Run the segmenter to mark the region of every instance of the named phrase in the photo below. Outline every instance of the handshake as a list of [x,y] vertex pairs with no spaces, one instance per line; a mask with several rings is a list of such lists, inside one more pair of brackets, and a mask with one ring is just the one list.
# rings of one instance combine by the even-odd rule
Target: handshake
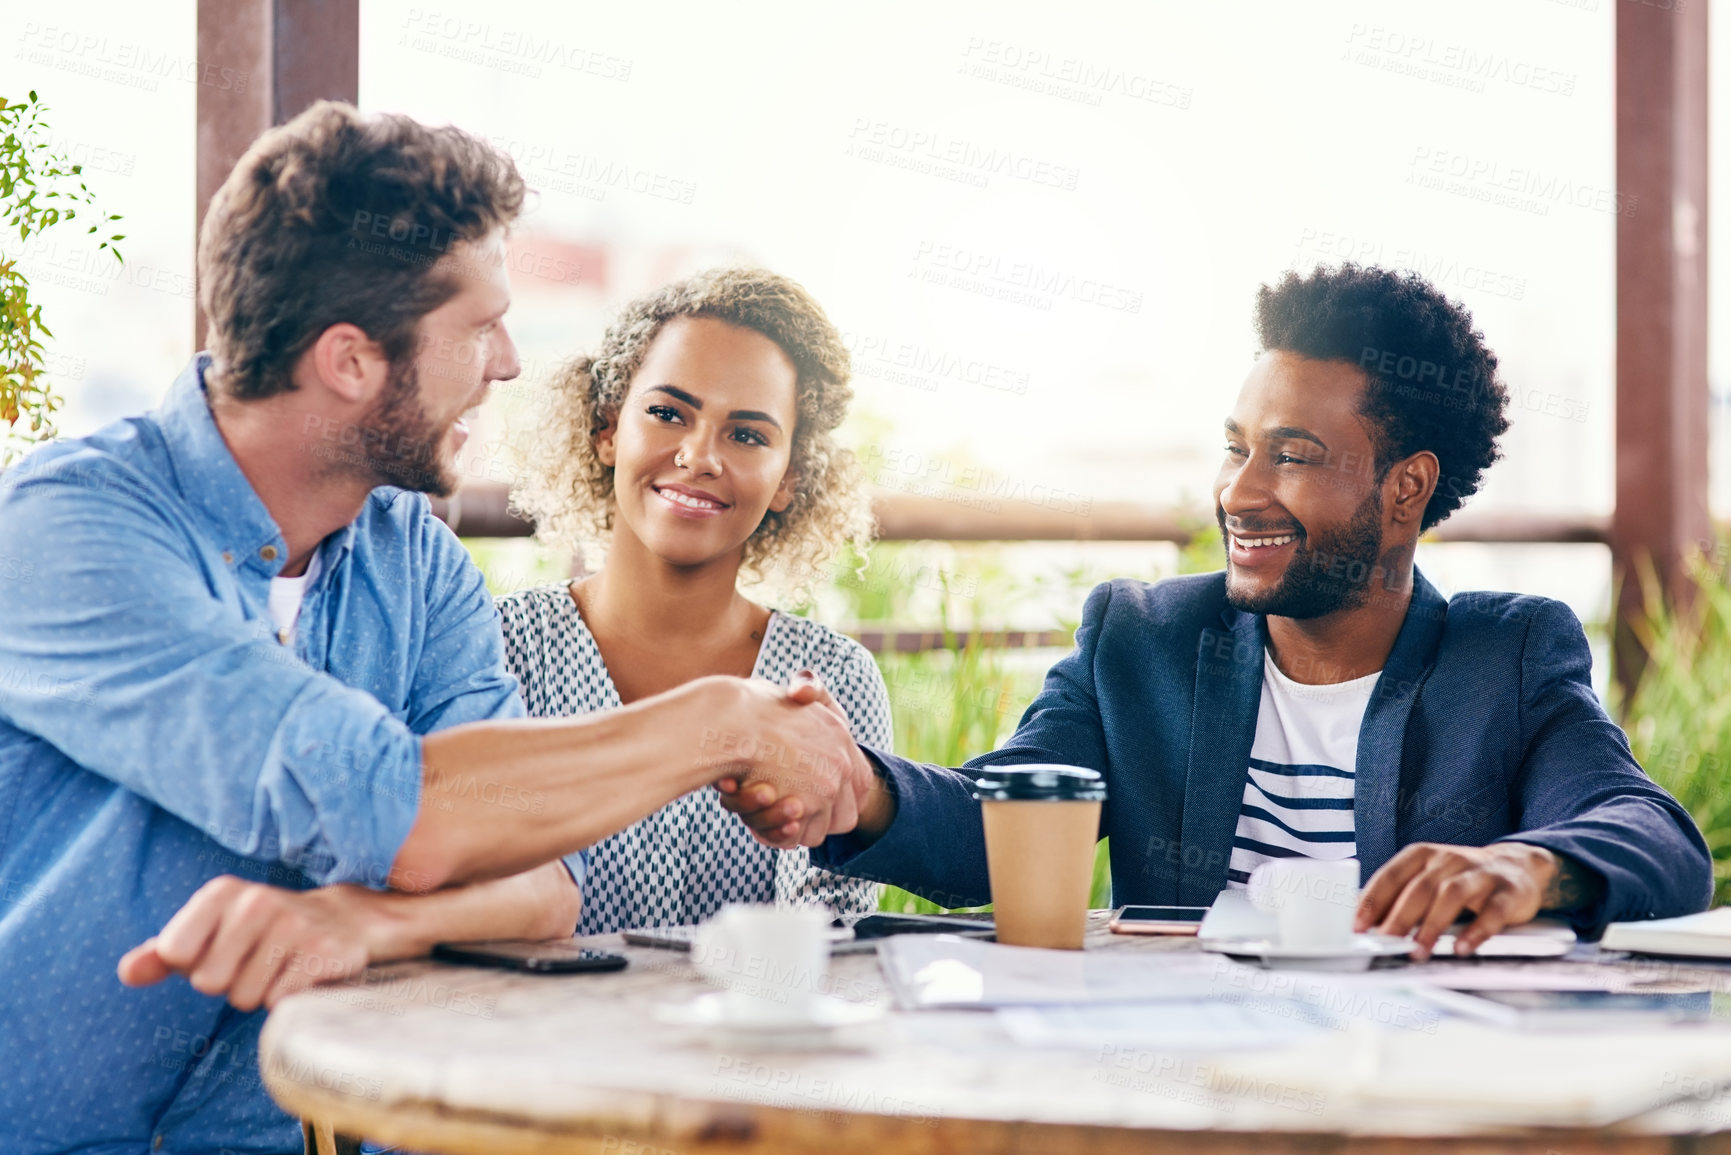
[[[127,952],[117,966],[122,982],[139,987],[182,973],[204,994],[225,996],[242,1011],[272,1005],[294,990],[351,976],[370,963],[425,956],[437,941],[569,937],[579,914],[579,891],[561,862],[548,862],[548,848],[594,842],[686,792],[715,783],[728,810],[738,813],[762,843],[779,849],[819,845],[827,836],[852,831],[875,838],[893,819],[895,802],[852,737],[845,717],[817,676],[806,671],[784,689],[765,681],[722,677],[700,678],[652,702],[594,716],[608,727],[636,711],[630,736],[607,758],[571,759],[572,735],[555,725],[517,721],[456,727],[427,740],[434,762],[428,792],[475,779],[449,767],[511,764],[543,775],[513,779],[513,785],[554,792],[573,768],[592,776],[564,789],[571,803],[532,813],[473,801],[478,790],[450,795],[451,807],[422,806],[426,845],[445,848],[472,846],[452,881],[414,895],[353,885],[327,885],[303,892],[221,876],[203,885],[158,933]],[[589,823],[584,834],[555,826],[563,813]],[[659,774],[649,789],[620,786]],[[439,748],[441,739],[463,744]]]
[[785,690],[757,680],[739,684],[745,701],[728,713],[726,724],[703,727],[699,756],[712,771],[725,808],[739,815],[759,840],[770,847],[818,846],[830,835],[856,831],[869,839],[880,835],[894,817],[894,800],[851,735],[846,717],[815,673],[802,670]]

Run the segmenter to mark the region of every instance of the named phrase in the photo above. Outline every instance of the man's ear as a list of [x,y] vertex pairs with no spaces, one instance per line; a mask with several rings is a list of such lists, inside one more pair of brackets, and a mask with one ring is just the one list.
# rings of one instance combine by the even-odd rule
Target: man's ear
[[1394,487],[1393,499],[1390,503],[1390,514],[1396,524],[1410,523],[1414,525],[1422,525],[1424,512],[1438,484],[1440,473],[1440,464],[1435,454],[1427,450],[1417,453],[1391,467],[1390,480]]
[[294,375],[296,385],[302,388],[316,385],[346,403],[363,406],[371,405],[383,392],[390,378],[390,363],[383,351],[360,327],[350,323],[340,323],[326,328],[302,357]]

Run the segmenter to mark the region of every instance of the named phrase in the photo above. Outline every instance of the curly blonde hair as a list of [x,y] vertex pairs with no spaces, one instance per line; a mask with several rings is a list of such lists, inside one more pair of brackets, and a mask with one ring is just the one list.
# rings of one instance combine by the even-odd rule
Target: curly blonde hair
[[614,469],[599,461],[595,436],[617,420],[630,383],[654,338],[669,321],[681,317],[709,317],[765,335],[784,351],[796,368],[796,423],[789,467],[796,479],[795,495],[784,512],[769,511],[745,544],[741,570],[747,581],[768,581],[792,593],[807,594],[823,579],[846,543],[863,552],[874,529],[868,500],[855,456],[833,437],[852,399],[850,355],[840,335],[813,297],[795,281],[758,268],[720,268],[698,273],[630,302],[605,332],[599,350],[567,361],[554,375],[545,403],[534,412],[535,426],[520,449],[523,481],[513,495],[513,506],[537,525],[536,536],[546,545],[569,552],[588,547],[603,548],[614,524]]

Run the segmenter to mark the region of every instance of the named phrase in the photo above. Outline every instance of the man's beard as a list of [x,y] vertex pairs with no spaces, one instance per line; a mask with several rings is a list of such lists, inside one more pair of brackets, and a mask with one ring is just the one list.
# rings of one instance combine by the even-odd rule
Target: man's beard
[[456,488],[456,478],[439,457],[444,432],[429,419],[421,399],[417,368],[412,363],[400,368],[393,366],[385,391],[375,406],[361,420],[362,471],[368,473],[376,484],[387,485],[447,498]]
[[[1360,606],[1369,598],[1374,578],[1382,572],[1382,509],[1380,487],[1369,493],[1345,525],[1313,538],[1305,534],[1276,587],[1263,594],[1247,595],[1234,591],[1229,568],[1227,591],[1228,602],[1239,611],[1297,619],[1309,619]],[[1226,530],[1224,509],[1216,506],[1224,545],[1230,556],[1230,536]]]

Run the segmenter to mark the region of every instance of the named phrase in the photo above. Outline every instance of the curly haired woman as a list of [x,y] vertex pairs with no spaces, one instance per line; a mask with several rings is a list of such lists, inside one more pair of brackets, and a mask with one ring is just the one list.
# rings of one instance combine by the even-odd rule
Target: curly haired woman
[[[693,679],[718,673],[787,682],[804,669],[818,674],[862,744],[886,750],[892,744],[888,700],[879,670],[863,646],[815,622],[767,608],[742,594],[739,580],[773,578],[792,588],[810,587],[846,543],[869,537],[870,517],[852,455],[832,440],[851,400],[848,354],[836,329],[801,285],[762,270],[720,269],[682,280],[632,302],[606,332],[599,350],[565,365],[537,424],[518,501],[546,543],[569,549],[605,546],[605,562],[579,581],[524,590],[500,599],[508,660],[532,716],[567,716],[623,706]],[[760,844],[710,789],[685,796],[594,847],[584,890],[579,934],[701,922],[727,902],[821,903],[853,916],[876,908],[877,885],[816,870],[806,849],[776,850]],[[718,726],[709,756],[723,756],[729,735]]]

